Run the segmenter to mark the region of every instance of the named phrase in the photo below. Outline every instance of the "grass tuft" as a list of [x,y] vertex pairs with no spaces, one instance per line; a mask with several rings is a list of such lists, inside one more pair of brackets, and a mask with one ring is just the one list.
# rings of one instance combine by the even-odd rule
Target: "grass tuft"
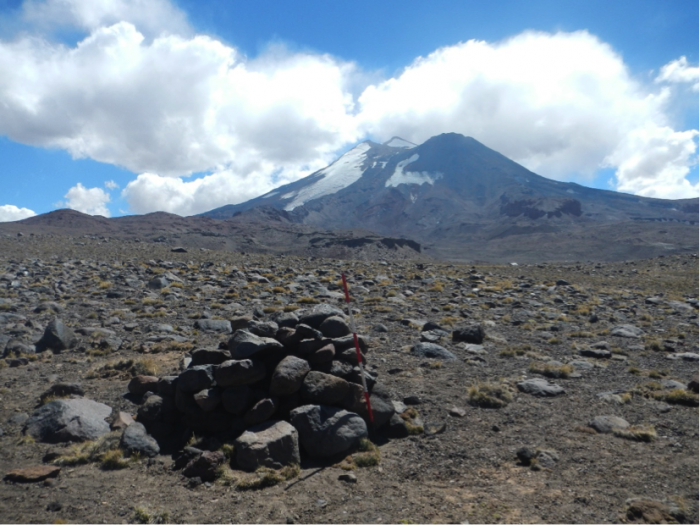
[[510,390],[506,385],[490,383],[480,383],[469,387],[467,399],[471,405],[483,408],[503,408],[514,399]]

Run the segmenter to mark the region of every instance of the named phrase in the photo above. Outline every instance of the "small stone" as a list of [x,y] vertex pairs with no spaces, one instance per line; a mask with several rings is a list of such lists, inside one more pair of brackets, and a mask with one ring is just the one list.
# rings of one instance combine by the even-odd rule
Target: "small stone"
[[219,451],[205,451],[200,455],[190,461],[184,469],[183,474],[189,478],[200,478],[201,482],[210,481],[215,481],[218,467],[225,462],[225,457],[223,453]]
[[341,482],[342,481],[349,483],[357,483],[357,478],[355,474],[351,472],[347,473],[345,473],[340,475],[338,478]]
[[122,430],[127,427],[131,425],[134,421],[133,417],[129,414],[123,411],[119,411],[112,421],[110,425],[110,430]]
[[465,409],[457,407],[453,407],[449,410],[448,414],[454,417],[460,417],[458,418],[464,417],[468,414],[467,413]]

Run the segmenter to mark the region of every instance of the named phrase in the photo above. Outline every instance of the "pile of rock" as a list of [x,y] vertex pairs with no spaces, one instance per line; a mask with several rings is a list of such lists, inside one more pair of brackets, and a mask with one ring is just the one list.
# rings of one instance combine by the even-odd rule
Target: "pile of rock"
[[[157,438],[168,436],[178,427],[186,427],[197,433],[232,433],[239,436],[236,442],[236,462],[241,468],[252,469],[262,466],[276,467],[299,462],[299,445],[311,457],[330,457],[351,450],[368,432],[369,420],[353,336],[341,310],[322,304],[300,315],[290,312],[277,312],[267,321],[242,318],[232,321],[232,337],[218,348],[196,349],[184,358],[184,369],[179,375],[161,377],[137,376],[128,384],[130,394],[145,397],[136,417]],[[386,428],[400,436],[404,421],[396,414],[387,389],[376,383],[376,376],[365,371],[365,379],[370,390],[374,429]],[[365,337],[358,336],[362,360],[369,346]],[[208,320],[199,320],[196,326],[206,330]]]

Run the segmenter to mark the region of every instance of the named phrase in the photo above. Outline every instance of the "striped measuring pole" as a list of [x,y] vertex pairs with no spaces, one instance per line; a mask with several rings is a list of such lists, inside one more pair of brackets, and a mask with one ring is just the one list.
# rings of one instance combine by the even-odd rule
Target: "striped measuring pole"
[[354,319],[350,305],[350,298],[348,290],[347,281],[344,273],[341,273],[342,280],[346,303],[347,310],[353,335],[356,352],[361,376],[362,384],[364,391],[364,396],[366,401],[370,422],[373,423],[373,415],[370,402],[370,398],[365,378],[365,375],[363,363]]

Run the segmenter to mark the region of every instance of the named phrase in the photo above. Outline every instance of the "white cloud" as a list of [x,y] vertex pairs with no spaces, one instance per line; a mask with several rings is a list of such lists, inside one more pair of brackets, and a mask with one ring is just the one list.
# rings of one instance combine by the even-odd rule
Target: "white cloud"
[[36,215],[36,213],[30,209],[26,208],[20,208],[14,205],[0,205],[0,222],[8,222],[21,220],[26,218],[31,217]]
[[[668,82],[697,82],[697,67],[691,67],[683,57],[662,67],[656,82],[643,83],[628,71],[622,57],[589,32],[559,33],[526,32],[500,42],[467,41],[443,48],[417,59],[396,77],[380,81],[355,65],[326,55],[288,51],[278,45],[252,59],[214,38],[194,34],[181,10],[166,0],[32,0],[24,4],[24,19],[39,29],[0,44],[0,134],[29,145],[63,148],[76,158],[87,157],[142,173],[121,192],[135,213],[164,210],[186,215],[244,200],[329,164],[342,149],[369,135],[383,141],[397,134],[417,144],[438,133],[455,132],[469,135],[536,172],[554,178],[586,183],[603,167],[615,167],[617,188],[649,195],[697,196],[697,189],[684,178],[697,150],[695,132],[672,129],[668,115],[668,103],[682,91],[672,89]],[[88,35],[73,46],[53,42],[46,27],[78,27]],[[187,181],[181,178],[204,172],[213,174]]]
[[659,74],[654,81],[658,82],[681,83],[691,83],[694,91],[699,91],[700,73],[700,68],[690,66],[685,56],[681,56],[680,58],[672,61],[662,67]]
[[343,88],[354,67],[323,55],[291,54],[274,49],[254,60],[247,60],[234,49],[203,35],[190,38],[172,35],[161,36],[148,43],[133,24],[122,22],[95,30],[73,49],[28,37],[0,45],[0,98],[7,103],[0,106],[0,132],[13,140],[37,146],[63,148],[77,158],[85,157],[125,167],[135,173],[152,172],[175,177],[227,166],[246,173],[269,161],[281,167],[297,167],[330,157],[338,148],[357,137],[351,114],[353,99]]
[[72,188],[63,196],[67,200],[65,204],[68,208],[88,214],[93,215],[100,215],[106,217],[110,217],[110,213],[106,205],[110,200],[109,194],[100,188],[85,188],[80,182]]
[[113,180],[109,180],[104,183],[105,187],[109,190],[114,190],[119,188],[119,185],[115,182]]
[[[694,133],[670,131],[664,110],[670,96],[667,90],[653,92],[632,77],[622,59],[611,47],[585,31],[570,33],[526,32],[496,44],[474,40],[440,49],[424,58],[419,58],[398,76],[368,88],[359,99],[364,129],[375,135],[386,138],[396,134],[414,142],[421,142],[432,136],[449,130],[472,136],[537,173],[556,179],[585,181],[603,167],[617,167],[618,189],[643,188],[646,195],[667,194],[693,196],[690,185],[679,174],[688,168],[695,150]],[[649,177],[651,172],[631,168],[635,164],[657,167],[649,184],[637,184],[635,180]],[[666,156],[650,151],[644,137],[669,151]],[[657,162],[637,160],[652,156]]]
[[[179,178],[165,177],[150,173],[143,173],[125,187],[121,194],[128,203],[131,210],[136,213],[148,213],[154,211],[165,211],[184,216],[195,215],[228,204],[234,204],[254,198],[269,191],[277,185],[284,184],[300,178],[301,173],[283,171],[277,173],[275,184],[261,173],[256,172],[246,176],[234,173],[230,170],[224,170],[188,181]],[[319,163],[318,168],[322,167]]]
[[24,21],[39,29],[52,31],[60,27],[71,27],[91,31],[120,22],[125,21],[137,26],[144,33],[150,36],[156,36],[162,33],[187,33],[191,31],[184,13],[167,0],[25,0],[22,7],[22,16]]

